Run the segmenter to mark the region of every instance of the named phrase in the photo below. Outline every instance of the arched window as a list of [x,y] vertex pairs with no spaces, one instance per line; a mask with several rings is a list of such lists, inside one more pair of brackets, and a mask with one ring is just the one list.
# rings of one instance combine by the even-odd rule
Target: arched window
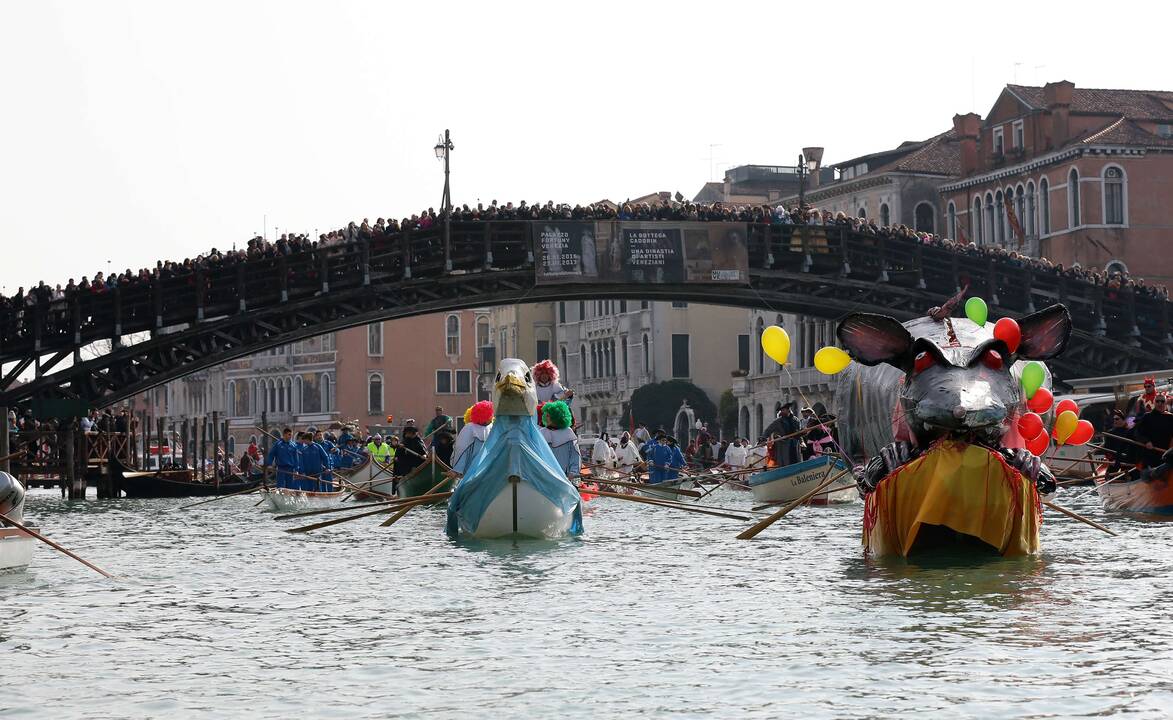
[[617,363],[616,354],[616,343],[614,337],[609,342],[610,374],[612,377],[616,376]]
[[268,382],[269,410],[274,411],[278,408],[277,386],[274,380],[270,379]]
[[982,243],[981,201],[979,197],[975,197],[973,201],[973,207],[970,216],[970,241],[978,245]]
[[1104,223],[1108,225],[1125,225],[1125,209],[1126,205],[1125,178],[1122,168],[1115,166],[1107,166],[1103,173],[1103,191]]
[[263,405],[263,398],[258,396],[257,389],[257,383],[255,379],[249,382],[250,398],[250,405],[256,413],[263,409],[261,406]]
[[285,388],[284,385],[284,381],[277,379],[277,394],[278,398],[277,403],[277,408],[279,412],[285,412],[287,409]]
[[627,335],[620,336],[620,342],[622,357],[622,368],[625,376],[627,376],[629,372],[628,346]]
[[957,221],[956,208],[954,202],[950,201],[947,207],[947,229],[946,231],[949,238],[957,238]]
[[882,203],[879,209],[881,226],[890,226],[890,211],[887,203]]
[[1105,267],[1105,272],[1110,273],[1119,273],[1126,274],[1128,273],[1128,269],[1125,263],[1119,260],[1110,260]]
[[994,242],[999,245],[1003,245],[1005,238],[1004,234],[1005,220],[1005,216],[1004,197],[1002,191],[998,190],[995,195]]
[[757,372],[760,374],[764,372],[764,350],[761,342],[764,331],[764,320],[760,317],[756,319],[755,333],[757,352]]
[[[481,316],[476,323],[476,339],[477,349],[489,346],[491,344],[490,335],[490,325],[487,317]],[[564,303],[560,304],[564,310]]]
[[987,191],[985,201],[985,209],[983,225],[983,244],[990,245],[995,242],[995,216],[994,199],[992,194]]
[[306,408],[313,406],[305,404],[304,391],[304,385],[302,377],[299,375],[294,378],[293,394],[295,405],[290,408],[295,412],[306,412]]
[[1017,221],[1020,228],[1026,234],[1027,217],[1026,196],[1023,185],[1019,185],[1014,194],[1014,208]]
[[580,369],[581,375],[584,379],[589,377],[589,367],[588,362],[589,360],[586,347],[585,345],[580,345]]
[[375,322],[368,325],[368,356],[383,356],[383,343],[382,322]]
[[451,314],[446,317],[445,326],[445,346],[446,354],[450,356],[455,357],[460,355],[460,326],[461,324],[459,315]]
[[857,217],[865,220],[867,216],[865,207],[862,206],[857,209]]
[[599,373],[599,350],[596,343],[592,343],[590,347],[591,356],[590,373],[590,378],[598,377]]
[[755,409],[755,423],[754,434],[761,438],[765,428],[764,419],[764,412],[763,407],[759,402]]
[[333,380],[328,373],[323,373],[320,377],[320,382],[321,406],[322,412],[333,412],[334,396]]
[[739,423],[738,434],[742,437],[748,437],[751,435],[750,424],[750,415],[749,408],[745,406],[740,408],[739,417]]
[[383,400],[384,396],[383,385],[383,377],[381,373],[371,373],[368,377],[368,414],[373,415],[382,415],[384,411],[384,407]]
[[643,364],[644,374],[650,374],[650,352],[648,335],[645,333],[642,337]]
[[1051,230],[1049,184],[1048,178],[1044,177],[1040,181],[1039,187],[1040,229],[1040,234],[1045,235],[1050,234]]
[[568,371],[569,368],[568,363],[568,357],[567,350],[565,346],[561,346],[560,351],[560,357],[561,363],[560,368],[564,371]]
[[1076,169],[1072,168],[1069,173],[1068,180],[1068,203],[1069,229],[1077,227],[1082,224],[1081,211],[1081,205],[1079,183],[1079,175]]
[[235,438],[230,435],[229,436],[226,441],[228,455],[231,457],[235,455],[235,450],[236,446],[235,442]]
[[508,350],[508,333],[506,328],[502,327],[499,331],[499,343],[500,357],[505,358],[509,357]]
[[1036,213],[1037,206],[1036,201],[1035,187],[1033,181],[1028,181],[1026,188],[1025,203],[1026,201],[1025,218],[1020,218],[1021,222],[1025,223],[1025,232],[1030,237],[1035,237],[1037,228]]
[[237,416],[236,389],[236,385],[235,381],[229,381],[227,391],[227,412],[229,416],[233,417]]
[[917,232],[935,233],[935,211],[933,205],[927,202],[920,202],[915,206],[914,213],[914,225]]

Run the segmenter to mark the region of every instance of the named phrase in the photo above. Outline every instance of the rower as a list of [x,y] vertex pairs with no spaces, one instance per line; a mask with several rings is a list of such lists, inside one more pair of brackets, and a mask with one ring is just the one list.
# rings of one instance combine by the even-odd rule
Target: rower
[[615,469],[624,476],[630,476],[636,466],[641,462],[641,457],[635,443],[628,432],[623,432],[620,438],[618,446],[614,450],[614,459],[613,461]]
[[380,434],[375,434],[367,445],[366,450],[369,456],[378,464],[383,465],[394,459],[395,454]]
[[671,481],[678,479],[679,475],[679,471],[685,467],[685,461],[682,453],[678,445],[676,438],[669,436],[666,438],[668,447],[670,451],[670,458],[667,464],[668,468],[666,471],[665,481]]
[[321,455],[325,460],[325,464],[320,477],[321,490],[325,492],[334,491],[334,482],[332,474],[332,470],[336,464],[336,448],[330,441],[325,438],[323,431],[319,430],[315,430],[313,434],[313,444],[317,446],[322,451]]
[[300,458],[300,452],[297,445],[292,441],[293,433],[292,428],[286,427],[282,430],[282,438],[274,443],[265,461],[265,467],[276,464],[276,487],[295,488],[295,480],[293,473],[301,473]]
[[425,461],[427,451],[420,437],[419,432],[412,419],[408,419],[402,433],[402,438],[400,442],[400,448],[395,452],[393,471],[394,475],[400,478],[404,477]]
[[313,442],[313,435],[308,432],[299,433],[298,438],[300,442],[302,473],[300,489],[313,492],[320,491],[320,482],[323,472],[329,470],[329,460],[323,448]]
[[581,473],[581,454],[578,444],[578,438],[571,426],[572,420],[570,409],[565,401],[557,400],[543,404],[543,426],[539,431],[553,452],[568,479],[580,477]]
[[[644,455],[649,467],[649,483],[658,483],[667,480],[670,464],[673,459],[673,453],[668,441],[667,433],[658,428],[655,439],[645,445]],[[681,467],[684,459],[681,455]],[[680,452],[677,447],[676,453]]]

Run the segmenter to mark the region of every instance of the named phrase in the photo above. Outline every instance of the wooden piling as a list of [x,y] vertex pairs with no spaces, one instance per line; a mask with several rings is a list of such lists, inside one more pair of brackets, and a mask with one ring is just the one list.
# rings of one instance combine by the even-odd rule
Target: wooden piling
[[148,430],[147,413],[144,409],[139,414],[142,449],[137,460],[139,469],[145,471],[148,465]]
[[267,416],[267,411],[262,411],[261,416],[261,425],[263,432],[261,439],[262,457],[268,458],[270,443],[269,426]]
[[202,417],[199,421],[198,431],[197,454],[198,478],[203,481],[205,474],[205,452],[206,424]]
[[84,472],[79,479],[77,470],[76,457],[76,437],[71,429],[58,434],[58,440],[62,446],[65,473],[63,480],[67,484],[69,499],[85,499],[86,484]]
[[156,425],[157,435],[156,442],[158,449],[158,466],[160,470],[162,470],[163,464],[163,451],[165,424],[164,418],[160,417],[156,419]]
[[217,410],[212,410],[212,416],[211,433],[212,447],[211,456],[213,461],[212,466],[212,473],[214,482],[218,485],[219,480],[220,464],[218,454],[220,449],[219,444],[220,431],[219,414]]
[[188,461],[189,457],[189,452],[188,448],[190,439],[189,436],[189,421],[185,418],[182,422],[182,436],[183,440],[182,445],[182,460],[184,468],[189,467]]
[[226,419],[222,421],[222,435],[224,439],[224,460],[222,477],[226,479],[229,477],[231,469],[230,461],[231,459],[231,454],[229,450],[229,421]]

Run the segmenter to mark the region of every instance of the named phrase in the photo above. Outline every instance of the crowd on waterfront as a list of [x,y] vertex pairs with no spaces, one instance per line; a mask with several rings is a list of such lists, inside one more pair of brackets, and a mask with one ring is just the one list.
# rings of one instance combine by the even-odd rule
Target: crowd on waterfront
[[[462,205],[453,209],[451,221],[542,220],[728,221],[778,225],[846,227],[857,232],[928,245],[976,257],[980,257],[1099,285],[1111,290],[1130,289],[1143,296],[1166,299],[1168,290],[1123,272],[1064,265],[996,245],[978,245],[916,230],[902,224],[881,226],[874,219],[854,217],[806,206],[788,208],[781,205],[743,205],[679,201],[600,203],[583,205],[510,203],[500,204],[495,200],[488,204]],[[271,241],[261,235],[249,239],[241,249],[221,250],[213,246],[208,252],[181,261],[159,260],[154,268],[126,269],[120,272],[101,271],[51,286],[42,281],[26,290],[23,286],[10,296],[0,295],[0,332],[7,336],[14,323],[39,303],[61,316],[68,302],[79,294],[100,295],[117,289],[148,285],[156,278],[189,277],[198,271],[230,267],[252,260],[305,255],[327,248],[352,244],[362,239],[377,241],[405,230],[428,230],[443,222],[445,218],[433,208],[400,220],[379,218],[373,223],[366,219],[318,235],[316,240],[306,233],[285,233]]]

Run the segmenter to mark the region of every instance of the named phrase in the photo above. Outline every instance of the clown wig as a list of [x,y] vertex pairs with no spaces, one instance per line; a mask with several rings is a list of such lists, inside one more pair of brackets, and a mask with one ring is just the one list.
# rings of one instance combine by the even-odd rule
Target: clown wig
[[552,427],[555,429],[562,429],[570,427],[572,420],[571,412],[568,405],[562,401],[552,401],[544,404],[542,413],[543,423],[546,427]]
[[469,407],[465,412],[464,417],[465,424],[474,423],[480,425],[489,425],[493,420],[493,407],[491,401],[480,401]]
[[538,363],[531,368],[532,375],[536,381],[543,385],[558,381],[560,376],[558,368],[548,358]]

